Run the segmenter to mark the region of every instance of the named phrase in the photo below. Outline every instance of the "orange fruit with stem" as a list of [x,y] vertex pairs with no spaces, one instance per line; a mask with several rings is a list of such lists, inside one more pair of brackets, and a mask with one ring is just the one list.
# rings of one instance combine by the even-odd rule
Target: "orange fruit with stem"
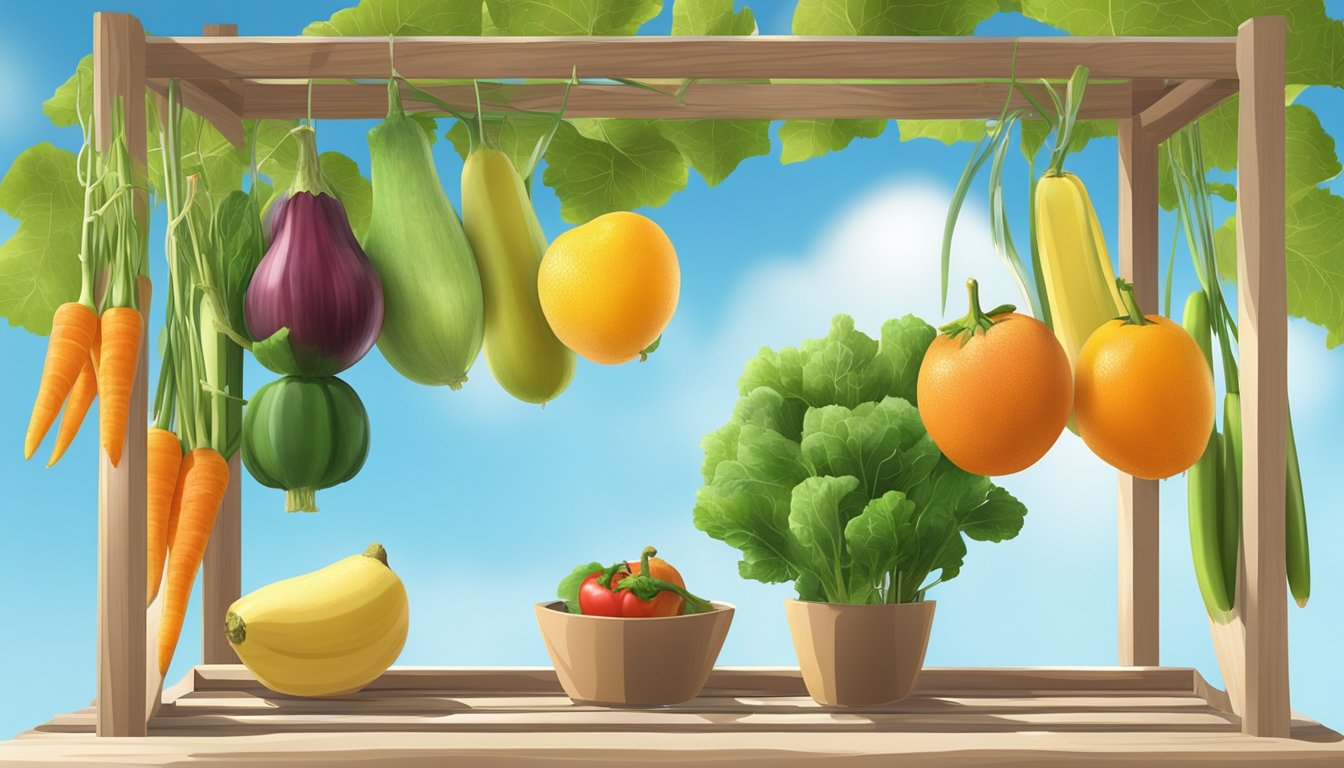
[[924,355],[917,381],[917,406],[927,431],[942,453],[961,469],[975,474],[995,476],[1018,472],[1037,462],[1057,440],[1068,420],[1073,400],[1073,384],[1068,357],[1049,327],[1034,318],[1016,313],[1010,304],[985,312],[980,309],[977,281],[968,280],[969,312],[965,317],[943,326]]
[[676,309],[681,278],[676,254],[670,239],[656,223],[646,217],[627,211],[604,214],[557,237],[544,255],[538,274],[538,293],[542,310],[555,336],[575,353],[600,364],[620,364],[652,352]]
[[1128,315],[1107,322],[1090,335],[1080,351],[1075,376],[1075,417],[1081,438],[1100,457],[1119,470],[1144,479],[1163,479],[1188,469],[1204,452],[1214,425],[1214,387],[1211,369],[1195,341],[1179,324],[1159,315],[1143,315],[1134,297],[1132,284],[1117,280]]

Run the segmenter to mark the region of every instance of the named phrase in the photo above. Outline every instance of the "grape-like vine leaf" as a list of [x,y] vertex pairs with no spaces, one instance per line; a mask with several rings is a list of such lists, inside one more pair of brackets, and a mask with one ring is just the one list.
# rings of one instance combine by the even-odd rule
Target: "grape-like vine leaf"
[[334,13],[328,20],[312,22],[304,29],[303,34],[321,36],[371,36],[480,35],[482,27],[482,0],[361,0],[357,5]]
[[633,35],[643,23],[657,15],[662,9],[662,0],[485,0],[491,22],[498,34],[527,36],[550,35]]
[[581,119],[563,122],[553,140],[542,182],[555,190],[561,201],[561,215],[567,222],[582,223],[607,212],[662,204],[687,184],[687,167],[677,147],[661,134],[656,123],[642,120],[596,120]]
[[73,153],[44,142],[26,150],[18,156],[0,181],[0,208],[18,221],[18,230],[0,248],[0,314],[13,326],[20,326],[35,334],[45,335],[50,332],[53,312],[60,304],[77,298],[80,286],[80,265],[77,257],[83,213],[83,190],[76,173],[76,158]]

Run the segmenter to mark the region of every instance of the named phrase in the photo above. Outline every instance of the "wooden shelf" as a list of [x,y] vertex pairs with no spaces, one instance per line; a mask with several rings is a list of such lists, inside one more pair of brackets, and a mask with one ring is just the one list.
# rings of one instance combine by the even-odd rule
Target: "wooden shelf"
[[200,666],[169,692],[144,738],[99,739],[93,735],[95,713],[90,709],[62,715],[11,742],[0,743],[0,763],[15,761],[54,764],[172,764],[205,761],[329,764],[375,757],[379,765],[441,765],[456,759],[473,766],[533,765],[550,760],[616,765],[668,766],[770,762],[771,766],[877,765],[938,766],[975,764],[1078,765],[1104,760],[1110,766],[1344,764],[1344,736],[1295,714],[1290,739],[1258,738],[1242,735],[1238,718],[1227,711],[1225,694],[1208,686],[1193,669],[1159,667],[978,669],[938,668],[924,670],[914,697],[892,706],[847,710],[822,707],[808,697],[796,669],[716,668],[702,696],[684,705],[655,709],[612,709],[572,704],[549,668],[442,669],[396,667],[361,693],[336,699],[294,699],[265,691],[241,665]]

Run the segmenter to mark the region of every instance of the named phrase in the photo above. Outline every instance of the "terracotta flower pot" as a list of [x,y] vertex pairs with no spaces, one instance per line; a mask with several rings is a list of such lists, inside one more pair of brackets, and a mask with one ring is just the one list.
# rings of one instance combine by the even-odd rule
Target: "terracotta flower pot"
[[715,602],[713,612],[680,616],[648,618],[618,618],[570,614],[561,601],[536,604],[535,610],[542,635],[561,684],[568,696],[576,702],[615,706],[655,706],[681,703],[696,697],[706,683],[727,634],[735,607]]
[[907,604],[857,605],[797,601],[786,599],[786,614],[804,682],[811,697],[819,703],[829,706],[873,706],[898,701],[910,695],[923,664],[936,604],[931,601]]

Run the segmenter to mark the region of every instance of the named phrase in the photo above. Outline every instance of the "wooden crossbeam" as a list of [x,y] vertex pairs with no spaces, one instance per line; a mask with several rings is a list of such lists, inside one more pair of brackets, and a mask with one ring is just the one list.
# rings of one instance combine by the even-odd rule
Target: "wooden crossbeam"
[[[242,148],[246,143],[242,124],[243,96],[241,85],[235,82],[214,80],[199,81],[182,81],[179,93],[184,107],[205,119],[236,147]],[[148,88],[165,97],[168,92],[168,79],[148,80]]]
[[[613,117],[678,119],[721,118],[736,119],[841,118],[987,119],[999,116],[1009,89],[1007,84],[955,83],[912,85],[756,84],[692,83],[679,101],[676,86],[668,86],[662,93],[627,85],[573,85],[564,114],[569,117]],[[387,113],[387,89],[382,84],[313,85],[312,107],[315,118],[379,118]],[[299,118],[308,114],[308,85],[301,83],[272,83],[248,81],[244,88],[242,117]],[[529,110],[552,112],[559,110],[566,87],[558,84],[508,85],[482,86],[482,105],[489,111]],[[1084,119],[1101,119],[1131,116],[1129,83],[1101,83],[1090,87],[1080,113]],[[476,92],[470,84],[427,88],[434,96],[466,112],[476,111]],[[435,111],[439,108],[403,89],[403,102],[408,110]],[[1030,111],[1026,98],[1015,92],[1010,103],[1012,108]],[[1025,86],[1040,103],[1048,103],[1042,85]]]
[[[1076,65],[1088,66],[1094,79],[1156,77],[1178,80],[1196,78],[1236,78],[1234,38],[1083,38],[790,37],[786,36],[715,37],[636,36],[632,37],[419,37],[395,41],[396,68],[404,77],[456,79],[567,78],[576,72],[582,78],[881,78],[916,79],[1009,78],[1015,70],[1019,79],[1068,78]],[[156,37],[147,42],[147,75],[152,78],[214,79],[225,78],[385,78],[390,74],[389,46],[387,38],[254,37],[250,38]]]
[[1212,109],[1224,100],[1237,92],[1237,82],[1233,80],[1203,79],[1193,79],[1179,83],[1154,103],[1139,114],[1139,122],[1144,132],[1160,143],[1185,125]]

